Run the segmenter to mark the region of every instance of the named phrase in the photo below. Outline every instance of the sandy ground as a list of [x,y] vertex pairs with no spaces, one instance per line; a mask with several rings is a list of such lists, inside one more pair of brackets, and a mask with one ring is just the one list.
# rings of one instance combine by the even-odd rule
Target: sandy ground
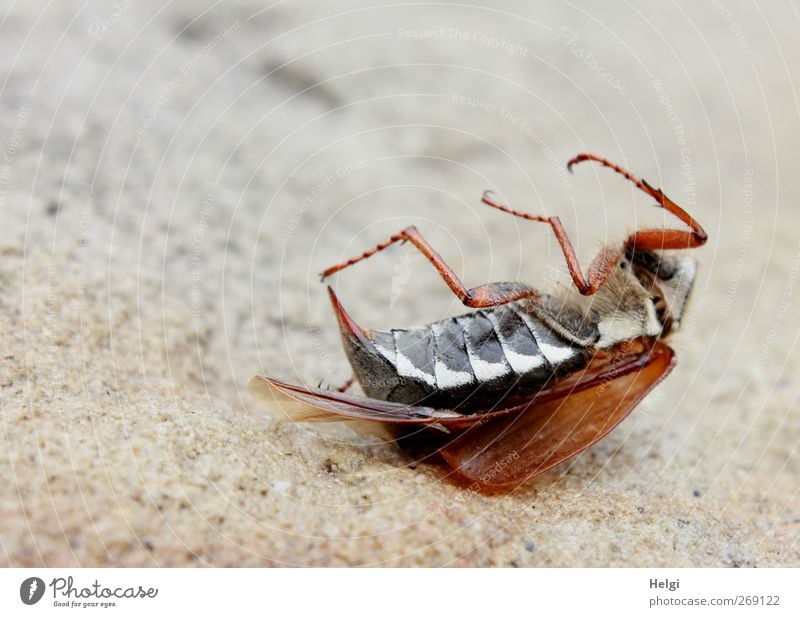
[[[162,2],[127,0],[114,8],[103,2],[17,3],[0,14],[0,367],[0,563],[10,566],[354,565],[565,566],[800,566],[798,299],[800,195],[796,148],[800,133],[798,10],[791,5],[736,2],[630,4],[607,13],[594,3],[380,4],[300,2]],[[601,242],[620,242],[634,226],[664,223],[660,214],[620,179],[588,165],[567,176],[565,160],[585,149],[605,154],[662,187],[705,225],[711,241],[696,254],[702,263],[688,319],[674,341],[679,367],[612,435],[573,461],[507,495],[482,495],[460,489],[442,470],[343,426],[289,425],[250,399],[245,384],[258,372],[300,383],[339,383],[348,373],[319,272],[409,224],[416,224],[470,286],[493,280],[543,281],[564,269],[548,230],[480,207],[480,193],[489,187],[519,209],[560,215],[585,264]],[[346,306],[365,326],[385,327],[427,322],[464,311],[425,263],[403,246],[343,273],[334,282]]]

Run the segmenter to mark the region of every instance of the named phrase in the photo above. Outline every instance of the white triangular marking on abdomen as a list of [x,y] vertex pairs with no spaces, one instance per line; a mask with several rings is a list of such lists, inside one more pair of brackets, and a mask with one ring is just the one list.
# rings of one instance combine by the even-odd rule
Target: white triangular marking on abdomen
[[396,364],[396,353],[394,349],[390,350],[383,346],[373,343],[376,349],[392,364]]
[[501,345],[505,355],[512,369],[516,374],[523,374],[531,371],[544,363],[544,358],[540,355],[532,356],[521,354],[511,350],[501,338]]
[[505,362],[495,363],[491,363],[483,360],[476,355],[470,343],[469,338],[466,334],[470,325],[460,318],[455,319],[465,332],[465,345],[469,361],[476,379],[478,383],[488,382],[494,379],[504,376],[508,374],[508,366]]
[[[495,333],[508,362],[514,372],[519,375],[527,373],[540,366],[544,363],[544,358],[540,355],[526,355],[513,350],[507,340],[501,335],[497,317],[494,313],[487,311],[485,314],[494,326]],[[531,331],[531,336],[536,340]]]
[[480,382],[487,382],[507,374],[507,366],[503,363],[490,363],[482,360],[472,353],[468,347],[468,356],[477,380]]
[[[441,347],[442,341],[446,339],[448,335],[452,333],[443,322],[435,322],[431,327],[435,340],[437,357],[434,358],[434,372],[438,389],[451,389],[472,383],[474,380],[474,376],[471,371],[452,368],[441,358],[445,352]],[[459,324],[459,333],[466,353],[466,347],[465,334],[463,329]],[[461,351],[457,341],[451,341],[452,352],[456,355],[456,353]],[[463,364],[458,368],[466,368]]]
[[552,365],[556,365],[562,363],[575,355],[575,350],[569,346],[555,346],[541,341],[536,336],[536,330],[540,327],[547,327],[542,324],[536,324],[528,313],[517,307],[513,307],[514,312],[522,318],[530,330],[540,349],[547,360]]
[[545,343],[539,343],[539,346],[545,356],[551,364],[559,364],[567,360],[573,356],[575,352],[572,348],[555,346]]
[[435,376],[428,373],[414,366],[412,362],[398,350],[396,356],[397,364],[396,364],[398,376],[407,377],[412,377],[420,379],[430,386],[436,387],[436,381]]
[[446,366],[443,362],[437,360],[434,365],[436,384],[439,389],[449,389],[468,384],[472,382],[473,376],[471,373],[462,371],[455,371]]

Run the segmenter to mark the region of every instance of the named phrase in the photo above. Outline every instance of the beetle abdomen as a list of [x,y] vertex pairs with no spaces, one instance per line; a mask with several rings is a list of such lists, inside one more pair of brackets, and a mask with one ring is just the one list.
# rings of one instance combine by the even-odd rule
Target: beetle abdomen
[[483,408],[499,401],[510,392],[522,393],[539,388],[554,376],[577,369],[586,363],[585,351],[559,337],[527,310],[525,302],[515,302],[422,326],[388,331],[364,331],[349,318],[331,291],[332,300],[338,316],[347,354],[361,387],[368,396],[390,401],[455,409]]

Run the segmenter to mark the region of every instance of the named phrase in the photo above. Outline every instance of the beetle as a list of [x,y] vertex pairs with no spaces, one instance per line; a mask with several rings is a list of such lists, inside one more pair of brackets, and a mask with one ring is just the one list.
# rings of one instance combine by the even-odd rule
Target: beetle
[[381,422],[413,436],[439,434],[433,446],[459,477],[481,488],[512,488],[585,450],[615,428],[651,389],[671,371],[677,359],[665,340],[680,324],[696,274],[696,259],[664,250],[700,248],[708,238],[700,224],[661,191],[605,158],[585,152],[568,161],[567,168],[591,160],[620,174],[686,225],[688,229],[640,229],[629,235],[621,247],[603,246],[583,274],[573,247],[558,217],[524,213],[497,202],[489,191],[483,195],[482,203],[520,218],[549,224],[561,248],[574,286],[545,293],[520,282],[495,282],[468,289],[414,226],[406,228],[358,256],[328,268],[322,274],[323,280],[399,242],[409,242],[427,258],[453,293],[474,312],[423,326],[381,331],[362,328],[348,315],[331,287],[328,291],[354,375],[366,397],[345,393],[353,379],[337,391],[298,386],[258,375],[250,383],[251,392],[263,401],[274,402],[276,397],[299,405],[292,418],[302,421],[361,420]]

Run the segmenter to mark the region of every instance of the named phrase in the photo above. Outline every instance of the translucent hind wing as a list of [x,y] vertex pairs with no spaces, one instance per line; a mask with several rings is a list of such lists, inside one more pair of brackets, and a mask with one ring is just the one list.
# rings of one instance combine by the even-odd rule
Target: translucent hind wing
[[666,376],[675,364],[674,352],[660,341],[645,355],[640,369],[620,374],[610,371],[593,376],[590,383],[584,382],[578,390],[564,392],[563,396],[540,402],[534,401],[519,413],[502,415],[465,431],[441,449],[440,453],[457,474],[468,481],[487,488],[508,488],[516,486],[573,457],[604,437],[628,415],[648,392]]
[[301,422],[328,422],[348,420],[367,420],[398,424],[405,424],[453,426],[473,423],[477,420],[452,411],[427,407],[402,404],[310,387],[297,386],[266,377],[256,376],[251,381],[248,387],[251,394],[258,400],[271,406],[277,404],[290,420]]

